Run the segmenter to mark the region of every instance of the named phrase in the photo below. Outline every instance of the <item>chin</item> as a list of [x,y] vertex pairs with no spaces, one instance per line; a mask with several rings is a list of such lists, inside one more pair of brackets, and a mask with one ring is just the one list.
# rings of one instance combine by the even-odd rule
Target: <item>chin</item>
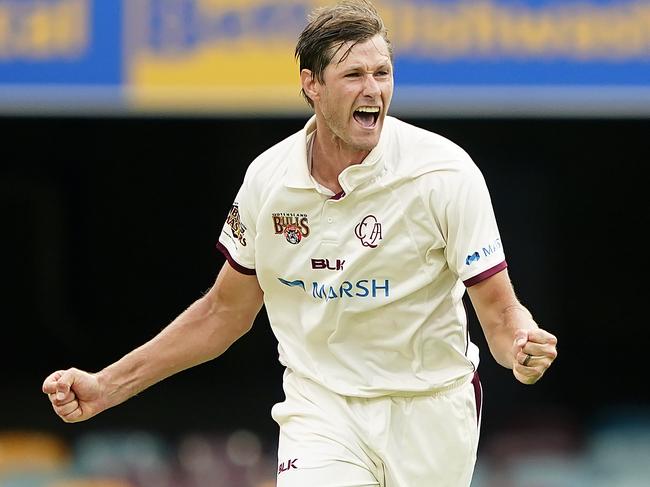
[[376,141],[368,142],[361,144],[357,145],[358,150],[366,151],[370,152],[371,151],[375,148],[378,142],[378,140]]
[[358,133],[349,138],[349,143],[348,145],[356,150],[371,151],[378,143],[380,138],[381,130],[381,126],[377,124],[371,131],[365,130],[360,134]]
[[378,144],[380,132],[378,131],[375,133],[366,135],[366,136],[359,137],[352,141],[352,146],[359,150],[370,151]]

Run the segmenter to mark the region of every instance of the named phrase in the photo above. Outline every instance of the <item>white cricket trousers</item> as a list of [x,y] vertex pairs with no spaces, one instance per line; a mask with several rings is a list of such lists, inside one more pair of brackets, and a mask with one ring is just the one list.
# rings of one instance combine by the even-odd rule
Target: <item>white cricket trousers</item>
[[287,370],[284,377],[285,400],[272,408],[272,417],[280,425],[277,487],[464,487],[470,485],[476,459],[480,425],[481,389],[477,374],[470,375],[447,388],[429,395],[403,396],[386,396],[375,398],[362,398],[337,395],[314,382]]

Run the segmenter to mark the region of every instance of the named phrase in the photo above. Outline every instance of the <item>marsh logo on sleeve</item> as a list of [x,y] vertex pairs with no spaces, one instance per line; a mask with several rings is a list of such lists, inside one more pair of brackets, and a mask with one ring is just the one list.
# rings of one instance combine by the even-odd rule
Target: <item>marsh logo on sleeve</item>
[[469,266],[470,265],[475,262],[478,262],[480,259],[481,258],[479,253],[478,252],[474,252],[473,254],[467,256],[466,261],[465,259],[465,264]]
[[478,261],[483,257],[487,258],[495,254],[503,254],[503,246],[500,238],[498,237],[493,240],[494,241],[489,242],[486,246],[482,247],[480,252],[476,251],[468,255],[465,260],[465,264],[469,266]]
[[232,236],[239,241],[242,246],[246,246],[246,240],[244,236],[246,229],[245,225],[241,221],[240,214],[237,201],[232,206],[228,214],[226,221],[227,225],[229,225],[231,230]]
[[503,246],[500,238],[496,238],[496,239],[489,243],[484,247],[482,247],[483,256],[487,257],[495,253],[503,252]]

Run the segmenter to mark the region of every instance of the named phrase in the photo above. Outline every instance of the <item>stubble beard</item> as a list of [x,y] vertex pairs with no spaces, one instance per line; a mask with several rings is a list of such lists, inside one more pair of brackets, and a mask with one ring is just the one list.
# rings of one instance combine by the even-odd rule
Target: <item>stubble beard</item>
[[[379,142],[374,140],[370,141],[355,141],[353,135],[348,133],[348,128],[353,128],[346,125],[346,123],[340,124],[336,122],[333,118],[323,113],[323,117],[328,127],[328,129],[335,138],[339,146],[340,146],[352,151],[357,151],[370,152],[377,144]],[[357,123],[352,120],[351,122],[346,122],[349,124]]]

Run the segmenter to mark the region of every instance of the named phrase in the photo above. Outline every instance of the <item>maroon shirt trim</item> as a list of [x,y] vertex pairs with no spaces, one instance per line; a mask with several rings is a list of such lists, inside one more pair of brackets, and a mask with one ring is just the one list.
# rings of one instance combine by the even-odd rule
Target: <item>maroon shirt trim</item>
[[467,357],[470,340],[469,333],[469,319],[470,317],[467,304],[465,300],[466,299],[462,299],[462,302],[465,314],[465,322],[466,320],[465,329],[465,336],[466,342],[465,353],[465,357]]
[[486,279],[503,270],[508,267],[507,263],[505,260],[493,267],[484,271],[477,275],[463,282],[466,287],[470,287],[481,282]]
[[255,275],[256,273],[255,269],[250,269],[243,266],[236,262],[230,254],[228,250],[221,242],[217,242],[216,247],[225,257],[231,266],[237,271],[243,274],[248,275]]
[[482,397],[482,388],[478,371],[476,371],[473,377],[471,382],[474,388],[477,416],[477,424],[481,425],[480,424],[481,415]]

